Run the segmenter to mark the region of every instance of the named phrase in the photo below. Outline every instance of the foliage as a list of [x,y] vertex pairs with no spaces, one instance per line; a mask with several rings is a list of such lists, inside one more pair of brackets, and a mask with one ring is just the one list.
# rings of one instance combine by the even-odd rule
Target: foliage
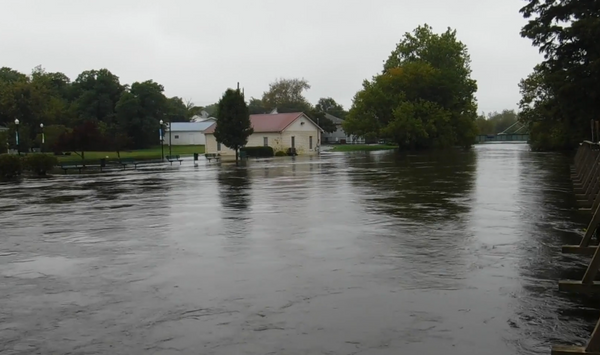
[[332,115],[341,119],[345,119],[348,113],[348,112],[344,110],[343,105],[338,104],[333,98],[330,97],[326,98],[320,98],[317,104],[314,106],[317,111],[328,113]]
[[597,40],[597,35],[600,30],[600,19],[596,15],[598,8],[598,2],[589,0],[551,1],[529,0],[527,5],[522,8],[521,13],[530,21],[522,28],[521,35],[532,40],[544,55],[544,61],[535,67],[533,73],[520,82],[522,97],[520,104],[521,120],[529,125],[532,144],[539,149],[548,150],[575,148],[580,140],[591,138],[590,120],[598,120],[597,113],[600,108],[600,68],[597,64],[600,60],[600,44]]
[[475,122],[476,114],[476,105],[474,95],[477,88],[475,81],[471,78],[470,59],[465,45],[456,39],[456,32],[450,29],[441,34],[434,34],[428,25],[417,27],[413,34],[407,33],[385,63],[383,73],[376,76],[370,81],[363,81],[363,89],[356,94],[353,105],[343,126],[346,133],[367,138],[385,138],[393,140],[403,149],[416,149],[443,148],[455,145],[468,147],[473,143],[477,133]]
[[[95,121],[104,135],[104,127],[118,126],[121,132],[131,137],[127,142],[128,148],[142,148],[158,143],[158,122],[161,118],[166,122],[188,121],[193,114],[202,110],[191,102],[185,103],[178,97],[168,98],[163,94],[164,88],[160,84],[150,81],[133,83],[131,87],[121,84],[118,76],[105,69],[83,71],[73,82],[63,73],[46,72],[42,67],[35,67],[29,76],[6,67],[0,69],[0,124],[9,127],[9,145],[15,146],[14,119],[20,119],[20,133],[21,149],[25,151],[32,146],[37,146],[40,140],[40,122],[46,127],[56,126],[70,129],[86,121]],[[63,132],[56,134],[53,143],[51,131],[45,128],[46,140],[45,150],[52,150],[56,140]]]
[[0,178],[10,178],[21,174],[22,168],[22,163],[20,157],[16,155],[8,154],[0,154]]
[[273,157],[274,155],[274,150],[272,147],[268,146],[253,146],[249,147],[244,147],[240,148],[240,152],[245,151],[248,157]]
[[518,121],[518,117],[517,113],[513,110],[505,110],[500,113],[496,112],[490,113],[486,116],[485,115],[481,115],[477,118],[476,122],[478,129],[479,134],[483,134],[488,135],[501,133],[514,124]]
[[60,136],[57,144],[57,148],[62,151],[67,151],[80,152],[81,159],[85,159],[85,151],[101,150],[105,144],[104,137],[101,132],[96,121],[92,120],[86,120],[73,128],[73,130],[64,133]]
[[279,157],[283,156],[287,156],[288,155],[285,151],[277,150],[279,151],[275,152],[275,156]]
[[51,155],[43,154],[28,154],[24,159],[24,164],[25,168],[40,176],[46,175],[46,172],[51,171],[58,163],[57,158]]
[[171,122],[189,122],[188,114],[188,110],[185,104],[181,98],[177,97],[173,97],[166,100],[166,109],[169,116]]
[[0,154],[3,153],[7,152],[8,142],[8,131],[0,131]]
[[303,79],[282,79],[277,80],[269,85],[269,90],[263,93],[262,102],[264,108],[266,112],[269,112],[276,108],[279,113],[298,112],[307,112],[311,110],[311,105],[303,95],[303,91],[307,90],[311,87],[307,81]]
[[269,113],[263,104],[262,100],[257,98],[251,97],[249,102],[248,100],[248,113],[249,111],[251,115],[257,115],[267,113]]
[[204,107],[204,111],[208,113],[211,116],[216,116],[218,109],[218,103],[213,103],[215,104],[211,104]]
[[337,128],[334,123],[330,119],[326,117],[325,112],[319,111],[316,109],[311,109],[310,111],[306,112],[307,116],[309,116],[313,122],[314,122],[326,132],[330,133],[336,131]]
[[238,160],[238,150],[247,144],[248,138],[253,132],[250,121],[248,107],[244,99],[244,95],[239,90],[228,89],[218,103],[217,120],[217,125],[214,133],[216,140],[236,152],[236,164]]
[[59,140],[62,135],[70,131],[66,126],[62,125],[50,125],[44,127],[45,142],[44,145],[44,151],[56,152],[61,150],[57,149]]

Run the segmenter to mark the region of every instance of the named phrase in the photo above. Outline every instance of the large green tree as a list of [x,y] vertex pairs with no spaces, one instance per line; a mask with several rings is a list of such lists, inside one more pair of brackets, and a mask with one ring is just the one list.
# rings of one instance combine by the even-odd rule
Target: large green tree
[[71,93],[73,100],[74,111],[79,121],[92,119],[93,120],[108,122],[112,121],[116,117],[115,107],[126,87],[121,85],[118,77],[105,68],[98,70],[90,70],[82,72],[73,83]]
[[328,97],[326,98],[320,98],[316,105],[315,104],[315,109],[318,111],[324,112],[339,118],[344,119],[346,118],[348,112],[344,109],[342,105],[337,103],[332,97]]
[[239,90],[228,89],[218,103],[217,118],[217,124],[214,135],[217,141],[234,150],[236,157],[236,163],[237,165],[239,149],[247,144],[248,138],[253,132],[250,120],[248,107],[245,101],[243,93]]
[[163,93],[164,89],[163,86],[151,80],[133,83],[130,90],[123,92],[115,107],[117,119],[115,123],[119,125],[131,140],[131,144],[136,148],[144,148],[157,143],[157,134],[159,127],[159,122],[162,118],[165,122],[172,118],[169,114],[168,105],[168,100]]
[[430,26],[424,25],[405,35],[385,63],[383,72],[369,81],[363,82],[363,89],[356,94],[353,105],[343,126],[347,133],[368,138],[383,138],[395,141],[403,149],[418,149],[441,148],[457,145],[467,147],[473,144],[478,130],[475,123],[477,106],[474,95],[477,89],[476,81],[471,78],[470,59],[466,46],[456,38],[456,31],[449,29],[441,34],[435,34]]
[[522,8],[521,12],[528,21],[521,31],[522,36],[531,39],[544,55],[544,61],[534,68],[533,73],[521,82],[520,87],[523,97],[520,103],[522,112],[521,119],[529,124],[532,144],[533,148],[545,150],[575,148],[580,140],[591,138],[590,120],[597,120],[600,107],[600,43],[597,38],[600,33],[600,0],[560,0],[554,1],[528,0],[528,4]]
[[269,90],[263,93],[262,102],[264,109],[268,112],[276,108],[278,112],[282,113],[291,112],[307,112],[311,110],[312,106],[304,96],[303,92],[311,87],[307,80],[301,79],[285,79],[281,78],[273,82],[269,85]]

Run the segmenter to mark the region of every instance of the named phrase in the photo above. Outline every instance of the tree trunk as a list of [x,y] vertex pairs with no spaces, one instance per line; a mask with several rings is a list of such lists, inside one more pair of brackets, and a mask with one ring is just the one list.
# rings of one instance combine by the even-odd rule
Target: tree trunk
[[238,160],[238,148],[236,145],[235,149],[235,153],[236,157],[235,156],[236,160],[236,165],[239,165]]

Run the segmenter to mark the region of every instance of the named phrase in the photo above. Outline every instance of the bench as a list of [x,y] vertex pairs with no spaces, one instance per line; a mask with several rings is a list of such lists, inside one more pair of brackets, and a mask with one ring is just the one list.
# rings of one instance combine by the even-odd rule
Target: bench
[[213,158],[214,159],[218,162],[220,159],[220,155],[218,155],[214,153],[208,153],[210,154],[205,154],[205,158],[210,162]]
[[173,162],[176,161],[180,162],[180,166],[183,160],[182,160],[179,155],[167,155],[166,158],[171,164],[171,166]]
[[66,163],[64,164],[60,164],[60,168],[64,171],[65,174],[67,174],[68,170],[75,169],[79,171],[80,174],[83,168],[85,168],[85,165],[77,163],[73,164],[74,163]]
[[68,170],[77,170],[81,174],[83,169],[94,168],[99,168],[101,172],[102,171],[104,166],[101,164],[79,163],[61,163],[59,166],[64,172],[66,175],[68,172]]
[[128,166],[126,165],[133,165],[135,170],[136,168],[137,170],[137,165],[141,163],[134,160],[136,159],[132,158],[121,158],[116,163],[122,166],[123,170],[124,169]]

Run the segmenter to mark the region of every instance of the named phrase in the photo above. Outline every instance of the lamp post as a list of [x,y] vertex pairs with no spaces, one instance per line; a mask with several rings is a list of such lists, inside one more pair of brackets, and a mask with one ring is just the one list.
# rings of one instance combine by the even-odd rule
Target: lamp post
[[171,133],[172,129],[172,124],[170,116],[169,118],[169,156],[172,156],[172,137]]
[[159,122],[160,126],[159,131],[161,146],[161,160],[164,161],[164,143],[163,124],[163,120],[160,120]]
[[18,155],[20,155],[20,150],[19,133],[19,125],[20,121],[17,119],[16,118],[14,122],[16,126],[16,142]]
[[43,148],[45,141],[44,128],[44,124],[42,123],[40,123],[41,135],[41,139],[40,152],[43,152]]

